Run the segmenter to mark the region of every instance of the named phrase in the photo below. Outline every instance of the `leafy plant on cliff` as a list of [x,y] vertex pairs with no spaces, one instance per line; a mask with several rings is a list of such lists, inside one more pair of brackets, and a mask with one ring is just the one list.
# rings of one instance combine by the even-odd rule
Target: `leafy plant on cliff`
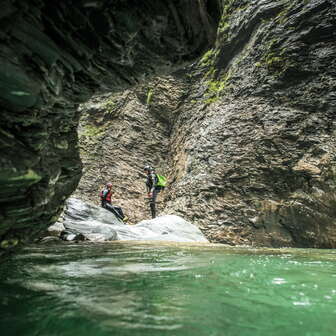
[[211,80],[207,82],[207,89],[205,95],[208,98],[203,102],[207,105],[211,104],[217,101],[221,95],[225,90],[231,77],[231,71],[228,71],[228,72],[218,79]]
[[117,104],[111,99],[110,99],[106,101],[103,107],[104,107],[104,108],[108,114],[113,114],[115,111],[117,107]]
[[151,88],[149,88],[147,93],[146,104],[149,106],[151,103],[153,95],[153,89]]
[[82,136],[90,137],[96,137],[103,133],[104,131],[104,130],[96,126],[89,124],[88,124],[84,126],[84,133],[83,131]]

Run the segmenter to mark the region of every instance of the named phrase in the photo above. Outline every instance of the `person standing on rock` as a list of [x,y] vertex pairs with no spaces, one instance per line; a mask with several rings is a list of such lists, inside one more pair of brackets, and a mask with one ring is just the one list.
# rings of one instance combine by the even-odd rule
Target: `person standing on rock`
[[124,221],[128,220],[126,219],[128,218],[124,215],[122,210],[121,207],[116,206],[112,205],[111,201],[112,193],[112,183],[106,183],[106,185],[104,189],[100,192],[101,206],[114,214],[120,219]]
[[160,191],[163,190],[165,185],[166,181],[165,177],[162,176],[155,173],[155,169],[153,167],[149,166],[145,166],[143,171],[147,174],[146,185],[148,196],[150,207],[152,218],[156,218],[156,199]]

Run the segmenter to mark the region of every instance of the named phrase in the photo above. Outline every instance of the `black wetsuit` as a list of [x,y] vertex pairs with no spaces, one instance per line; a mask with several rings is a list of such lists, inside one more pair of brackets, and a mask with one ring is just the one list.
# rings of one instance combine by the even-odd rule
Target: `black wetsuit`
[[111,195],[109,195],[110,191],[108,189],[104,189],[101,193],[101,206],[114,214],[119,218],[120,218],[122,221],[125,217],[121,208],[122,207],[114,206],[111,203]]
[[152,194],[151,198],[150,199],[150,206],[152,218],[155,218],[156,216],[156,204],[155,204],[158,193],[163,189],[161,186],[157,186],[158,180],[157,176],[156,176],[155,172],[152,171],[151,173],[147,175],[146,185],[147,189],[147,192]]

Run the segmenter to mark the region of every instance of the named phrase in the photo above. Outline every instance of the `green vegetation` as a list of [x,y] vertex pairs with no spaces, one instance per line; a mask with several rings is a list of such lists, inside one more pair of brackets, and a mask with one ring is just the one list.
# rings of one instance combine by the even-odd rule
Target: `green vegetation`
[[232,14],[233,10],[231,6],[234,0],[230,0],[228,4],[224,7],[220,21],[218,26],[217,35],[218,40],[222,42],[228,38],[228,31],[230,26],[229,22],[231,14]]
[[304,5],[308,4],[311,0],[304,0],[303,3],[298,2],[296,1],[292,1],[288,0],[288,2],[287,4],[281,12],[277,15],[276,20],[278,23],[283,24],[287,22],[288,20],[288,14],[291,9],[295,6],[300,5]]
[[204,67],[208,66],[213,64],[214,59],[218,52],[215,51],[215,49],[211,49],[207,51],[200,60],[198,64],[199,66]]
[[207,106],[217,101],[223,92],[224,92],[228,85],[228,83],[231,77],[231,71],[226,72],[221,78],[207,81],[207,89],[205,95],[206,99],[204,102]]
[[104,131],[103,129],[98,127],[91,124],[88,124],[84,126],[84,132],[82,134],[83,136],[90,137],[96,137],[103,133]]
[[223,42],[225,40],[229,37],[228,30],[229,32],[230,24],[230,19],[233,13],[237,11],[243,11],[247,9],[250,5],[249,1],[237,0],[224,0],[223,3],[223,9],[221,18],[218,27],[217,35],[218,33],[218,39]]
[[214,95],[219,96],[219,95],[224,89],[226,85],[226,82],[222,81],[209,81],[208,83],[208,87],[207,92],[212,96]]
[[220,99],[219,98],[218,96],[214,96],[216,97],[208,98],[205,100],[204,99],[204,104],[207,105],[211,105],[211,104],[216,102]]
[[255,63],[255,67],[265,67],[271,73],[276,76],[278,76],[286,72],[290,68],[294,68],[297,64],[290,56],[286,55],[286,48],[275,48],[271,50],[275,44],[271,44],[271,49],[268,49],[265,53],[261,58],[259,62]]
[[151,88],[149,88],[147,92],[146,104],[149,106],[151,103],[153,95],[153,89]]
[[207,78],[214,78],[216,74],[215,64],[219,51],[220,50],[214,49],[210,49],[205,53],[198,63],[198,67],[202,69],[202,68],[206,70],[208,70],[207,71],[204,77]]
[[295,63],[286,56],[286,48],[280,48],[280,41],[276,38],[271,39],[266,45],[266,50],[264,54],[261,58],[260,61],[255,63],[255,67],[263,67],[267,68],[269,72],[274,74],[278,76],[285,72],[288,68],[293,66]]
[[0,175],[0,184],[4,184],[4,183],[12,185],[23,185],[27,186],[35,183],[41,180],[43,178],[33,170],[29,168],[26,172],[20,175],[17,175],[11,176],[10,172],[9,174],[5,172],[4,173]]
[[108,99],[105,103],[103,107],[104,107],[104,108],[108,114],[113,114],[115,112],[117,105],[112,99]]
[[272,70],[279,70],[279,71],[283,68],[285,60],[284,58],[278,56],[277,57],[275,53],[269,53],[265,58],[265,62],[267,67]]
[[5,249],[7,249],[15,247],[17,244],[18,246],[19,240],[15,238],[12,239],[4,240],[0,243],[0,248]]

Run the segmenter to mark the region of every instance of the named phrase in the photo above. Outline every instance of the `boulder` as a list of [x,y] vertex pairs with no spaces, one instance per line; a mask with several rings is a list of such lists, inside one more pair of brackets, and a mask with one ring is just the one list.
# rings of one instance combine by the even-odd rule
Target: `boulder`
[[132,240],[143,241],[163,241],[186,242],[208,242],[199,229],[194,225],[175,215],[167,215],[149,220],[145,220],[135,225],[126,225],[112,213],[103,208],[87,204],[80,200],[71,197],[66,203],[66,207],[63,217],[63,223],[65,230],[61,236],[68,240],[76,240],[75,236],[82,235],[86,240],[93,241]]
[[49,234],[52,236],[60,236],[61,232],[65,230],[65,228],[62,222],[59,221],[49,227],[47,231],[48,231],[48,235]]
[[166,215],[150,220],[144,220],[133,226],[128,226],[120,227],[117,231],[119,240],[137,240],[160,241],[189,242],[208,242],[208,241],[199,229],[198,227],[178,216],[174,215]]
[[74,198],[69,198],[66,203],[66,206],[63,217],[63,224],[67,232],[70,232],[74,234],[82,234],[87,240],[94,241],[108,241],[117,239],[117,235],[115,227],[120,226],[124,226],[123,222],[112,213],[103,208],[91,205]]

